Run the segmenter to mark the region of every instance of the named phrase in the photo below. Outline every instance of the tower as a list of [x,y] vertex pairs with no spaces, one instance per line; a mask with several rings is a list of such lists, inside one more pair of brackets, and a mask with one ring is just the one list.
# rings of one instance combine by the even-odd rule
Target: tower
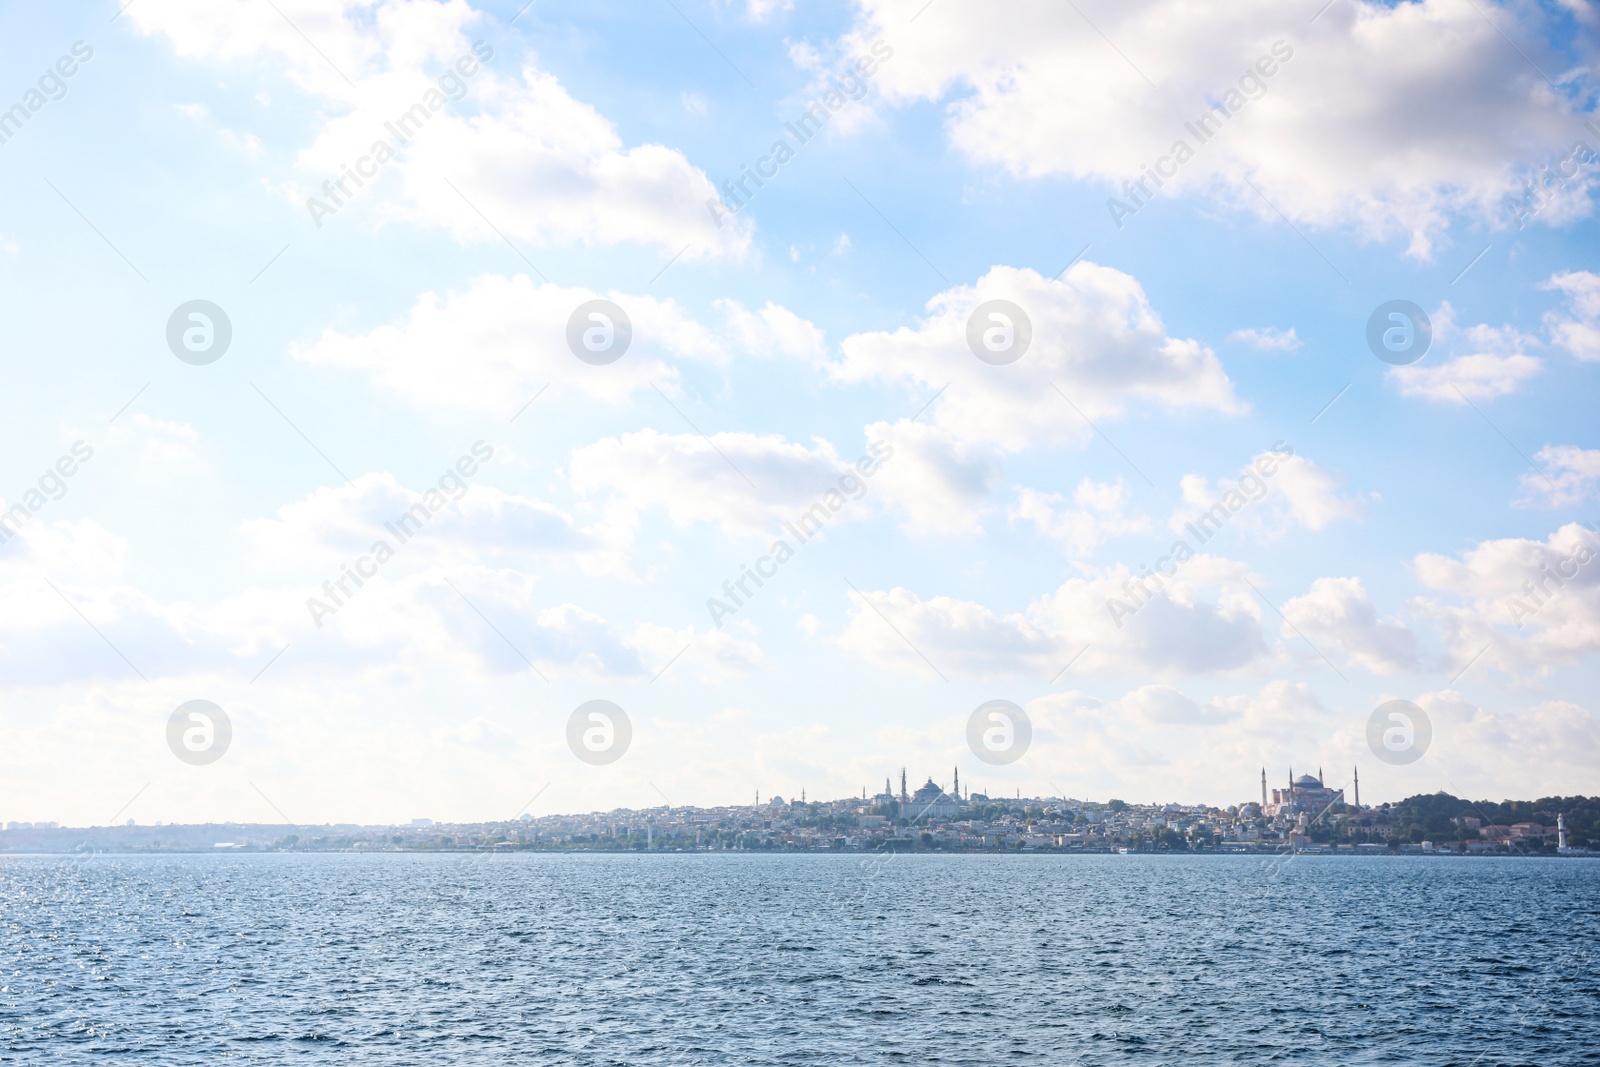
[[1558,850],[1563,852],[1568,849],[1564,813],[1558,813],[1557,827],[1558,833]]
[[907,789],[906,770],[902,767],[900,787],[900,800],[903,805],[909,805],[909,794]]
[[958,767],[954,769],[954,782],[953,789],[954,799],[959,802],[961,797],[959,781],[959,770]]
[[1323,778],[1323,774],[1322,770],[1319,765],[1318,776],[1317,775],[1319,787],[1325,787],[1325,783]]
[[1265,810],[1267,806],[1268,789],[1266,772],[1263,765],[1261,772],[1261,804],[1262,814],[1265,814]]
[[1360,809],[1359,790],[1359,772],[1358,768],[1353,768],[1354,786],[1354,805],[1358,810]]

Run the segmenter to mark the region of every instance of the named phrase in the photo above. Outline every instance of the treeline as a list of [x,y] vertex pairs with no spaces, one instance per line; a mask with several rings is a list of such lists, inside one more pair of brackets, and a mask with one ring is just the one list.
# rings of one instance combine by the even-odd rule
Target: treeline
[[1484,826],[1493,825],[1507,826],[1529,822],[1542,824],[1553,833],[1558,815],[1565,815],[1569,844],[1578,847],[1595,847],[1600,844],[1600,797],[1547,797],[1532,801],[1512,800],[1498,802],[1466,800],[1441,791],[1437,794],[1412,796],[1389,807],[1389,820],[1396,834],[1403,840],[1431,839],[1448,841],[1477,839],[1477,831],[1465,829],[1451,820],[1467,818],[1478,818]]

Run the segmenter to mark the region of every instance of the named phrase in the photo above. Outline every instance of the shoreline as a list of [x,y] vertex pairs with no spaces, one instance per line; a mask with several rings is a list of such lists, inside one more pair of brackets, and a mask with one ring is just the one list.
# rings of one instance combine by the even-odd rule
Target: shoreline
[[1144,850],[1038,848],[1018,849],[860,848],[844,849],[570,848],[507,847],[499,848],[344,848],[302,849],[238,846],[207,848],[135,849],[102,849],[91,851],[0,851],[0,860],[15,858],[51,858],[83,861],[108,857],[283,855],[306,856],[341,855],[376,856],[446,855],[464,856],[553,855],[656,856],[819,856],[856,857],[891,855],[983,857],[1005,858],[1039,856],[1064,858],[1098,856],[1128,857],[1253,858],[1378,858],[1555,859],[1567,860],[1600,859],[1600,852],[1576,850],[1561,852],[1492,851],[1460,852],[1452,850],[1331,849],[1183,850]]

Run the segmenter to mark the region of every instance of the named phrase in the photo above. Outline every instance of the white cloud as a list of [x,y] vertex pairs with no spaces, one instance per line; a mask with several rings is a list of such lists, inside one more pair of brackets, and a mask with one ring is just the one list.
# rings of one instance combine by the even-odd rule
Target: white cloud
[[1435,618],[1455,662],[1462,665],[1481,652],[1479,667],[1500,669],[1518,677],[1544,677],[1559,666],[1569,666],[1600,650],[1600,569],[1594,558],[1597,535],[1574,522],[1556,529],[1545,541],[1511,538],[1483,541],[1454,557],[1424,552],[1412,564],[1419,581],[1449,599],[1418,599],[1412,610]]
[[1430,718],[1434,738],[1426,760],[1444,788],[1470,797],[1539,797],[1583,792],[1582,782],[1600,759],[1600,723],[1590,711],[1566,700],[1546,700],[1527,706],[1490,709],[1477,706],[1455,689],[1444,689],[1414,697]]
[[[838,46],[847,53],[880,36],[893,41],[896,51],[876,80],[892,103],[944,102],[948,140],[968,156],[1026,178],[1062,175],[1105,183],[1114,194],[1184,139],[1195,154],[1156,195],[1208,194],[1277,222],[1276,208],[1299,225],[1352,225],[1370,237],[1407,236],[1411,254],[1426,257],[1452,217],[1462,213],[1504,225],[1502,198],[1520,187],[1522,177],[1569,150],[1581,106],[1553,88],[1506,40],[1525,42],[1522,52],[1563,29],[1533,6],[1493,4],[1489,12],[1449,0],[1385,5],[1352,1],[1333,5],[1315,21],[1272,0],[1240,0],[1219,10],[1176,0],[1130,5],[1101,0],[1076,7],[1039,1],[1011,4],[1002,20],[981,0],[954,0],[919,18],[914,35],[902,29],[924,0],[857,0],[858,25]],[[1236,112],[1204,143],[1183,125],[1204,115],[1213,102]],[[1264,56],[1268,78],[1250,68]],[[1588,72],[1580,67],[1570,77],[1584,84]],[[1542,65],[1562,62],[1535,52]]]
[[[285,75],[331,115],[295,161],[313,196],[383,139],[402,151],[388,166],[399,178],[382,210],[388,215],[447,229],[460,240],[501,241],[479,210],[512,238],[539,243],[643,243],[685,258],[744,254],[751,230],[743,219],[718,228],[705,205],[716,193],[708,178],[679,152],[658,144],[624,145],[613,123],[570,93],[530,58],[514,70],[514,59],[474,45],[485,38],[482,14],[461,0],[430,2],[399,0],[278,0],[277,4],[219,6],[204,0],[143,0],[127,12],[139,33],[164,35],[181,57],[231,65],[255,60],[261,72]],[[385,125],[417,104],[426,104],[430,90],[436,95],[421,130],[401,144]],[[299,207],[309,193],[292,181],[284,189]]]
[[1341,519],[1360,520],[1366,516],[1366,504],[1357,498],[1339,497],[1337,490],[1344,480],[1324,470],[1308,458],[1301,456],[1292,456],[1282,460],[1275,486],[1282,491],[1288,503],[1289,513],[1298,524],[1312,530],[1321,530]]
[[1524,381],[1540,373],[1543,365],[1538,358],[1520,354],[1505,356],[1484,353],[1458,357],[1437,367],[1418,366],[1394,367],[1388,372],[1398,383],[1402,395],[1459,403],[1469,400],[1485,400],[1515,392]]
[[1141,687],[1106,705],[1106,713],[1125,717],[1134,722],[1149,727],[1192,725],[1217,721],[1217,716],[1178,690],[1168,685],[1156,684]]
[[[1124,676],[1134,674],[1165,676],[1235,672],[1268,662],[1257,601],[1244,579],[1248,569],[1234,561],[1203,555],[1192,558],[1160,587],[1147,577],[1141,596],[1138,574],[1125,567],[1103,569],[1086,578],[1073,578],[1020,611],[1001,615],[983,604],[942,596],[925,599],[905,588],[861,592],[870,605],[852,594],[850,616],[838,640],[842,647],[878,666],[932,677],[934,669],[948,677],[994,679],[1018,675],[1052,678],[1070,661],[1074,675]],[[1107,605],[1113,597],[1124,604],[1143,602],[1131,619],[1123,617],[1119,627]]]
[[1262,351],[1297,351],[1303,346],[1293,327],[1285,331],[1274,327],[1238,329],[1229,334],[1227,341],[1244,344]]
[[904,513],[903,529],[908,533],[977,533],[991,493],[1002,477],[999,460],[990,448],[969,445],[940,428],[904,419],[892,424],[881,422],[866,427],[867,440],[888,442],[894,454],[884,462],[872,482],[873,494]]
[[1434,350],[1464,352],[1436,366],[1425,363],[1391,367],[1387,375],[1396,382],[1402,395],[1417,396],[1459,404],[1467,401],[1490,399],[1515,392],[1523,382],[1541,372],[1544,366],[1539,358],[1525,354],[1524,350],[1538,344],[1537,340],[1509,326],[1495,328],[1483,323],[1462,329],[1455,325],[1453,308],[1445,301],[1431,318]]
[[1600,361],[1600,275],[1585,271],[1557,273],[1540,286],[1544,289],[1561,291],[1567,298],[1566,312],[1549,312],[1544,318],[1554,344],[1565,349],[1574,357],[1583,361]]
[[1523,497],[1517,503],[1521,506],[1562,507],[1577,504],[1594,496],[1596,487],[1600,485],[1600,450],[1550,445],[1534,455],[1542,471],[1522,474]]
[[[866,485],[828,442],[818,439],[811,447],[786,441],[781,436],[722,432],[707,438],[692,434],[667,434],[648,429],[577,448],[570,461],[572,487],[583,495],[606,494],[636,512],[659,507],[680,527],[699,522],[718,524],[729,537],[747,539],[773,534],[784,521],[794,520],[829,491],[839,493],[840,478],[852,477],[854,486]],[[857,488],[848,494],[859,498],[866,490]]]
[[[348,334],[330,328],[318,339],[293,346],[293,357],[308,364],[361,370],[411,404],[429,409],[443,405],[470,412],[508,417],[547,385],[613,404],[655,384],[674,389],[678,373],[672,362],[688,359],[721,364],[741,355],[775,355],[812,362],[822,359],[824,341],[819,330],[790,312],[770,303],[755,313],[730,300],[716,303],[725,320],[716,330],[704,327],[673,301],[622,293],[597,294],[589,290],[534,283],[526,276],[484,275],[462,292],[423,294],[402,321]],[[568,320],[582,303],[603,296],[619,305],[632,322],[632,341],[620,360],[600,368],[579,361],[567,345]]]
[[826,362],[828,353],[824,334],[818,327],[785,308],[768,301],[759,311],[751,311],[732,300],[717,300],[715,306],[726,316],[723,330],[729,350],[760,357],[776,355],[818,367]]
[[[1183,501],[1168,520],[1169,529],[1179,534],[1191,523],[1199,524],[1203,531],[1214,536],[1217,531],[1216,507],[1220,504],[1233,513],[1226,524],[1263,541],[1280,537],[1296,526],[1318,531],[1342,519],[1361,521],[1367,514],[1365,501],[1338,495],[1343,480],[1303,456],[1266,451],[1253,458],[1233,482],[1219,482],[1213,487],[1202,475],[1190,474],[1179,480]],[[1208,512],[1213,514],[1209,523],[1201,522]]]
[[778,13],[786,13],[792,10],[794,5],[794,0],[746,0],[746,6],[748,15],[752,21],[763,22],[768,20]]
[[[1168,336],[1136,279],[1119,271],[1081,260],[1056,281],[1030,270],[996,265],[973,286],[956,286],[934,296],[917,327],[853,335],[841,342],[842,359],[831,367],[835,379],[846,382],[881,381],[932,391],[949,386],[929,415],[933,423],[962,441],[994,444],[1011,452],[1039,443],[1076,443],[1091,432],[1070,406],[1075,405],[1090,419],[1116,417],[1132,402],[1153,402],[1172,409],[1190,407],[1234,413],[1245,411],[1214,352],[1196,341]],[[1021,359],[1006,367],[979,361],[967,344],[967,319],[981,302],[1007,299],[1022,307],[1032,324],[1032,343]],[[1057,397],[1052,382],[1072,403]]]
[[1365,669],[1381,674],[1391,674],[1418,667],[1417,636],[1403,624],[1380,620],[1359,578],[1318,578],[1306,594],[1286,601],[1281,609],[1286,619],[1283,637],[1302,636],[1320,651],[1337,650]]
[[[1254,692],[1214,695],[1202,700],[1169,685],[1147,685],[1108,700],[1079,691],[1051,694],[1026,705],[1034,725],[1034,743],[1027,760],[1046,767],[1071,766],[1071,780],[1060,783],[1073,795],[1097,799],[1120,797],[1133,801],[1161,801],[1170,796],[1206,796],[1210,803],[1225,805],[1258,799],[1262,765],[1269,765],[1274,784],[1280,783],[1289,763],[1301,772],[1324,761],[1331,768],[1347,764],[1356,753],[1335,737],[1346,716],[1322,703],[1307,685],[1280,681],[1267,682]],[[1335,787],[1345,780],[1335,772],[1328,780]]]
[[394,543],[396,536],[390,529],[418,505],[442,509],[422,522],[407,522],[403,530],[414,538],[406,542],[405,553],[420,562],[468,561],[492,553],[580,553],[598,550],[609,531],[579,530],[570,516],[544,502],[514,495],[449,474],[443,489],[430,485],[419,491],[402,486],[391,473],[366,473],[347,484],[319,488],[306,497],[278,508],[275,518],[254,518],[241,524],[240,532],[255,559],[274,564],[312,564],[323,569],[351,562],[368,551],[379,537]]
[[1098,483],[1085,476],[1074,490],[1071,508],[1065,507],[1066,502],[1060,493],[1044,493],[1027,487],[1018,487],[1018,500],[1009,513],[1012,520],[1028,520],[1043,535],[1059,542],[1069,557],[1084,557],[1090,555],[1098,545],[1113,537],[1149,531],[1150,521],[1144,516],[1127,517],[1126,510],[1130,497],[1128,486],[1119,478],[1115,483]]
[[[662,265],[681,252],[684,261],[713,256],[742,256],[750,242],[750,223],[739,217],[717,226],[706,204],[718,195],[710,180],[678,151],[657,143],[625,148],[613,125],[590,106],[572,98],[554,77],[528,64],[517,78],[503,80],[488,74],[476,90],[481,112],[469,120],[444,111],[428,124],[400,166],[402,199],[391,208],[396,218],[446,227],[458,240],[501,241],[497,228],[516,238],[542,244],[617,244],[643,241],[659,249]],[[303,154],[300,162],[314,173],[334,174],[355,156],[346,139],[331,132]]]

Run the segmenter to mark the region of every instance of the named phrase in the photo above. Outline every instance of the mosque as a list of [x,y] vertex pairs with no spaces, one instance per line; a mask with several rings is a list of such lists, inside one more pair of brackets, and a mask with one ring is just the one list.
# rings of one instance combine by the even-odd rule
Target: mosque
[[898,795],[891,791],[890,781],[886,778],[884,791],[871,799],[879,808],[898,803],[898,811],[911,821],[928,820],[946,820],[954,818],[964,803],[959,780],[959,770],[955,769],[952,789],[948,794],[930,778],[913,793],[908,793],[906,771],[902,768]]
[[[1332,804],[1345,802],[1344,790],[1325,787],[1320,768],[1317,777],[1306,774],[1295,779],[1290,769],[1288,787],[1284,789],[1271,789],[1269,803],[1266,771],[1263,767],[1261,781],[1263,813],[1269,816],[1307,814],[1320,815]],[[1355,804],[1359,807],[1359,776],[1355,780]]]

